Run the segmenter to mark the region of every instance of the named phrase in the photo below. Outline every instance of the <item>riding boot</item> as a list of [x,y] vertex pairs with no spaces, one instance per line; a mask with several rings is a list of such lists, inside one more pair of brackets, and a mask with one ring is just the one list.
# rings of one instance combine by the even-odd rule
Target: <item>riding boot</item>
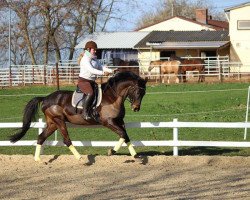
[[92,118],[89,113],[89,111],[91,108],[93,97],[93,95],[89,94],[87,94],[85,98],[83,100],[82,104],[83,110],[82,115],[85,120],[89,120],[92,119]]

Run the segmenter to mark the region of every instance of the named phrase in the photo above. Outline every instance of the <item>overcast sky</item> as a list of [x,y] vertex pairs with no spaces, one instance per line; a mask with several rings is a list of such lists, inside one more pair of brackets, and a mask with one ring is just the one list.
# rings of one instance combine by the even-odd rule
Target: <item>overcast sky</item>
[[[124,12],[124,16],[126,20],[122,23],[113,22],[113,23],[108,26],[108,31],[132,31],[136,28],[136,24],[137,20],[143,12],[148,11],[153,8],[156,1],[157,0],[134,0],[137,1],[139,8],[135,10],[136,9],[131,9],[131,13],[130,11],[126,13],[125,9]],[[237,5],[247,2],[250,2],[250,1],[244,0],[206,0],[207,2],[211,2],[212,5],[218,9],[218,11],[223,12],[225,8],[231,7]]]

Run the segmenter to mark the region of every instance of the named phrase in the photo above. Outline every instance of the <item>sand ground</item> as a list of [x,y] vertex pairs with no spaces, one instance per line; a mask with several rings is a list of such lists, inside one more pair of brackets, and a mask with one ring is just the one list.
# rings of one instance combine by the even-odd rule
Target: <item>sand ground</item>
[[83,156],[82,160],[78,161],[72,156],[68,155],[54,156],[42,155],[43,163],[36,163],[33,159],[33,155],[0,155],[0,199],[76,199],[113,200],[122,199],[126,200],[135,199],[221,199],[250,199],[250,157],[198,156],[182,156],[178,157],[166,156],[152,156],[144,157],[144,161],[141,165],[128,156]]

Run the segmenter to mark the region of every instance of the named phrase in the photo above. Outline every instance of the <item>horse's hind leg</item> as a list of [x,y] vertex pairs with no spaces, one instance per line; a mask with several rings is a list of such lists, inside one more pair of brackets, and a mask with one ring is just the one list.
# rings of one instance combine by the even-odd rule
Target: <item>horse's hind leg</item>
[[69,137],[67,128],[65,122],[62,120],[57,118],[53,120],[56,122],[57,126],[57,127],[60,131],[60,132],[62,135],[64,140],[63,141],[73,154],[77,160],[80,160],[81,158],[81,156],[73,145]]
[[41,161],[40,157],[42,145],[47,138],[52,134],[53,134],[56,129],[57,131],[57,128],[55,124],[51,123],[48,123],[47,121],[47,126],[43,132],[38,136],[37,144],[35,154],[35,158],[34,156],[35,161]]

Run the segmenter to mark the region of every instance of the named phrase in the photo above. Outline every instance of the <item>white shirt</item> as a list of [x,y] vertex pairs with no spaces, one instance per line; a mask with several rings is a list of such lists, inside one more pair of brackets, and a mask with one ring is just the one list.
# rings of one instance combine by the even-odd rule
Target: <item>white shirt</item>
[[104,72],[108,72],[110,73],[114,72],[110,69],[104,66],[103,66],[99,63],[97,59],[93,58],[91,54],[87,51],[85,51],[83,56],[80,62],[80,72],[79,77],[86,79],[95,81],[98,75],[104,75]]

